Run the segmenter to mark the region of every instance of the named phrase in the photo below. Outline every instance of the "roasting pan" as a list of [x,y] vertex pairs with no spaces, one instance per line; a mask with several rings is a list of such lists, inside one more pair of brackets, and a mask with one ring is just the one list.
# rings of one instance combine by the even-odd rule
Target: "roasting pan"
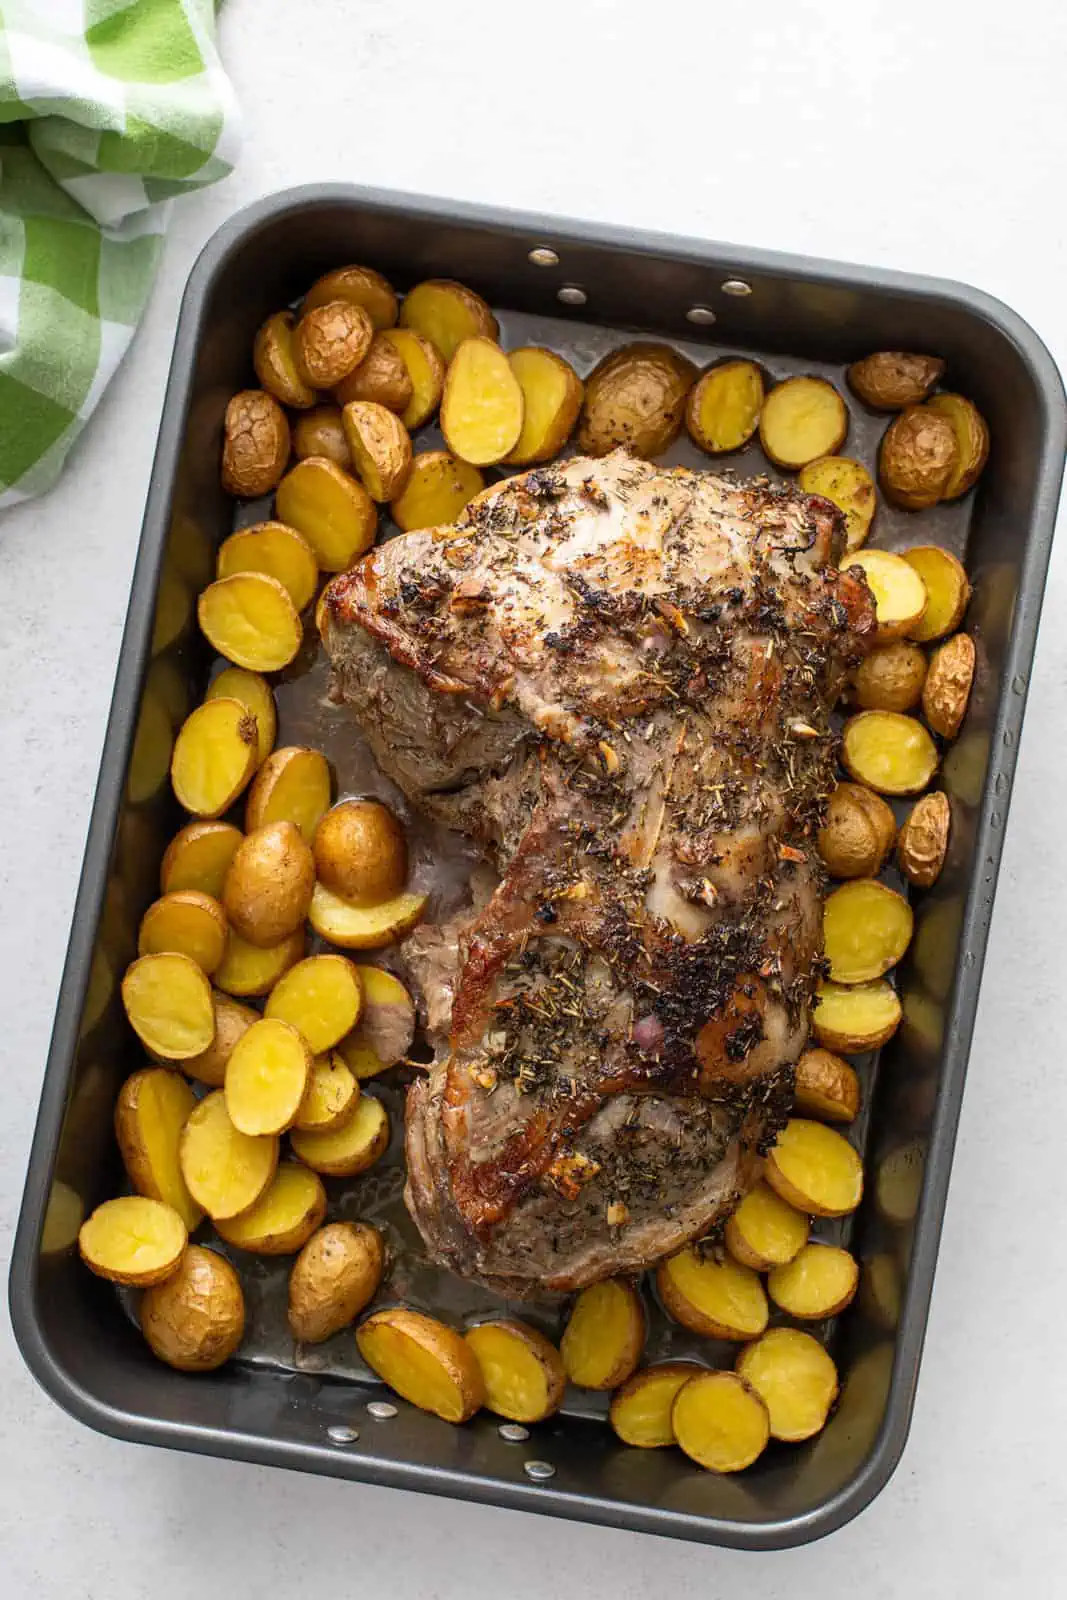
[[[311,186],[263,200],[217,232],[193,270],[182,308],[10,1276],[13,1327],[27,1364],[52,1398],[85,1423],[113,1436],[731,1546],[765,1550],[810,1541],[848,1521],[884,1486],[900,1457],[909,1427],[983,961],[1050,548],[1067,432],[1063,388],[1051,358],[1029,327],[999,302],[961,285],[708,243],[341,186]],[[212,1376],[189,1378],[156,1363],[138,1335],[128,1304],[83,1268],[48,1203],[58,1179],[90,1209],[121,1186],[111,1120],[117,1085],[140,1060],[118,1002],[117,978],[133,950],[140,915],[157,892],[158,860],[179,819],[167,783],[146,798],[134,742],[150,694],[195,705],[212,666],[191,617],[189,598],[210,576],[213,549],[234,525],[234,507],[217,486],[221,420],[229,394],[253,381],[250,352],[256,326],[329,267],[356,259],[377,266],[403,288],[426,276],[457,277],[481,291],[498,311],[508,343],[545,342],[567,355],[584,375],[603,352],[635,330],[673,341],[701,362],[728,351],[754,355],[772,377],[812,371],[841,380],[842,365],[879,347],[929,349],[948,360],[947,383],[973,397],[990,422],[993,454],[975,494],[914,518],[881,506],[870,543],[887,548],[939,541],[964,557],[974,589],[968,624],[978,643],[978,674],[969,715],[942,775],[954,811],[951,856],[936,890],[915,899],[917,937],[898,975],[906,1021],[881,1058],[859,1061],[866,1110],[851,1135],[867,1155],[867,1197],[857,1216],[816,1236],[847,1239],[863,1265],[864,1293],[826,1334],[842,1374],[842,1398],[823,1435],[805,1446],[775,1446],[736,1480],[701,1473],[677,1452],[628,1450],[605,1426],[603,1399],[576,1394],[558,1417],[514,1438],[486,1413],[459,1429],[386,1398],[344,1334],[315,1352],[295,1351],[284,1333],[284,1267],[256,1261],[246,1273],[250,1330],[240,1358]],[[420,1266],[400,1198],[402,1171],[395,1148],[374,1174],[331,1188],[331,1215],[373,1215],[403,1252],[389,1292],[459,1321],[485,1308],[486,1296]],[[281,744],[323,730],[321,666],[307,652],[280,693]],[[848,451],[872,465],[884,423],[850,399]],[[691,1352],[653,1307],[649,1358]],[[744,474],[769,471],[757,448],[722,463]],[[342,788],[374,786],[363,769],[338,774]],[[665,459],[706,465],[682,442]],[[400,1089],[380,1091],[399,1121]],[[553,1310],[529,1313],[551,1331]]]

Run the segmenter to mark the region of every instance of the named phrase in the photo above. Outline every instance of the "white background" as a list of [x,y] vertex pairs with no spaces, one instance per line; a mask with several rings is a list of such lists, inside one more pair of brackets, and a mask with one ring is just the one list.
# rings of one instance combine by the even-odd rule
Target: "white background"
[[[54,492],[0,520],[0,962],[4,1110],[0,1119],[0,1257],[9,1252],[101,744],[180,293],[195,256],[214,228],[248,200],[291,183],[340,178],[960,277],[1003,297],[1032,323],[1067,368],[1067,11],[1038,0],[889,2],[548,0],[525,6],[489,0],[226,0],[221,47],[246,118],[246,145],[235,177],[178,207],[152,303],[134,348]],[[1026,1595],[1035,1600],[1067,1593],[1067,1385],[1064,1360],[1067,1082],[1062,1005],[1067,919],[1062,838],[1055,823],[1067,786],[1064,692],[1067,675],[1067,545],[1055,553],[993,928],[914,1426],[897,1476],[866,1514],[825,1543],[788,1554],[754,1557],[117,1444],[88,1434],[39,1394],[0,1325],[0,1586],[6,1599],[239,1600],[299,1583],[303,1591],[416,1599],[580,1595],[882,1600]]]

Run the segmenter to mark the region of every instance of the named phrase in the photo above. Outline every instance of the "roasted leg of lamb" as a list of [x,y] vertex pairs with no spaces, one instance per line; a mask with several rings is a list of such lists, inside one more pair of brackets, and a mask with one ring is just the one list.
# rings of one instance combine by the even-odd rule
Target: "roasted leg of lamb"
[[407,1110],[408,1205],[433,1258],[512,1297],[573,1290],[610,1274],[637,1270],[721,1225],[748,1185],[786,1113],[820,967],[821,885],[814,831],[835,770],[828,716],[847,672],[866,650],[874,625],[872,596],[858,573],[838,572],[843,520],[830,503],[789,489],[649,465],[620,452],[597,460],[577,458],[511,479],[470,507],[458,524],[394,537],[330,585],[321,620],[337,697],[351,705],[379,763],[419,808],[476,839],[499,878],[494,892],[445,925],[420,928],[404,949],[436,1054],[430,1073],[410,1089]]

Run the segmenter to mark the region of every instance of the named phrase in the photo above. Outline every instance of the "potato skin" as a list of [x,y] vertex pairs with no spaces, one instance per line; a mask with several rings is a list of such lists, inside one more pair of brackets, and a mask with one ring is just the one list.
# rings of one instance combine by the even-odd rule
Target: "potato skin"
[[932,654],[922,694],[922,709],[929,727],[945,739],[955,738],[967,709],[975,671],[976,653],[974,642],[967,633],[958,633],[939,646]]
[[933,397],[929,402],[929,409],[947,418],[955,429],[959,450],[959,464],[945,492],[944,499],[954,500],[962,496],[974,485],[984,468],[989,454],[989,431],[984,419],[972,402],[962,395],[945,393]]
[[398,347],[382,334],[375,334],[366,354],[358,366],[334,387],[334,397],[340,407],[357,400],[375,402],[398,414],[402,414],[412,400],[413,386],[410,374]]
[[292,453],[300,460],[310,457],[321,457],[331,461],[347,473],[352,471],[351,457],[344,431],[340,409],[336,406],[325,404],[314,407],[295,419],[292,430]]
[[374,1297],[383,1273],[385,1255],[381,1235],[369,1223],[337,1222],[321,1227],[303,1247],[294,1264],[289,1281],[288,1318],[294,1337],[306,1343],[320,1343],[349,1324]]
[[313,842],[314,865],[319,879],[332,891],[356,905],[367,906],[380,904],[399,894],[407,878],[407,847],[403,829],[387,807],[374,800],[349,800],[331,808],[320,821]]
[[805,1116],[836,1122],[852,1122],[858,1113],[860,1102],[859,1080],[851,1065],[833,1052],[821,1047],[813,1047],[804,1051],[797,1063],[795,1095],[796,1109]]
[[625,345],[604,357],[587,379],[578,432],[579,450],[591,456],[602,456],[620,445],[647,459],[667,449],[681,430],[688,393],[698,374],[694,364],[668,345],[640,341]]
[[245,1305],[239,1277],[231,1264],[215,1251],[189,1244],[177,1273],[145,1292],[141,1307],[141,1325],[144,1336],[154,1354],[168,1365],[186,1372],[204,1372],[216,1369],[233,1355],[243,1338],[245,1323]]
[[945,362],[936,357],[897,351],[886,351],[875,353],[851,365],[846,374],[848,384],[865,405],[880,411],[900,411],[925,401],[944,371]]
[[215,1034],[211,1044],[201,1053],[182,1062],[180,1070],[207,1086],[221,1088],[224,1082],[226,1065],[236,1043],[246,1030],[259,1019],[259,1013],[216,989],[212,993],[215,1021]]
[[940,874],[946,857],[951,821],[950,805],[947,796],[940,790],[920,797],[901,826],[897,844],[897,861],[901,872],[914,886],[925,889],[933,886]]
[[292,311],[284,310],[271,315],[257,332],[253,350],[253,363],[256,374],[263,388],[282,404],[298,410],[313,406],[317,397],[314,389],[301,377],[295,362],[292,339],[295,320]]
[[283,475],[290,454],[290,430],[285,414],[274,397],[262,390],[244,390],[233,396],[227,406],[224,419],[221,473],[222,488],[238,498],[255,498],[272,492]]
[[232,927],[248,942],[262,948],[277,945],[294,933],[305,919],[314,887],[315,873],[313,857],[298,828],[291,822],[270,823],[245,836],[235,853],[223,884],[223,904]]
[[959,460],[959,452],[955,429],[947,418],[923,406],[911,406],[900,414],[890,426],[883,438],[879,454],[879,481],[886,498],[902,509],[917,511],[931,507],[944,497]]
[[340,299],[310,309],[302,315],[294,330],[293,351],[298,372],[308,385],[317,389],[328,389],[339,383],[362,362],[370,347],[374,331],[370,317],[362,307]]
[[375,502],[386,503],[398,497],[405,487],[412,468],[413,456],[410,436],[394,412],[375,402],[355,400],[345,405],[342,412],[343,425],[353,463],[366,491]]
[[846,879],[876,875],[892,847],[896,826],[892,810],[882,798],[861,784],[840,782],[830,798],[825,822],[818,835],[818,851],[832,877]]
[[376,331],[395,325],[398,311],[397,297],[387,279],[375,269],[360,265],[350,265],[331,270],[315,281],[305,296],[301,308],[303,314],[334,301],[341,300],[362,308],[369,316]]
[[852,699],[861,709],[907,712],[920,702],[927,671],[926,655],[913,641],[899,638],[871,652],[854,672],[852,686]]

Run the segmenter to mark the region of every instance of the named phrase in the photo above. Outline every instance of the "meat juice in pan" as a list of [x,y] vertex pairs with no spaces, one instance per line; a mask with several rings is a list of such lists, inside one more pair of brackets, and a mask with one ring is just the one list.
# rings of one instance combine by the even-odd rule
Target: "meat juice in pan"
[[[311,629],[307,646],[274,685],[279,719],[277,745],[306,744],[323,751],[334,770],[337,800],[356,795],[374,796],[388,803],[406,823],[412,866],[411,887],[430,894],[427,920],[441,921],[465,903],[481,858],[469,841],[415,814],[395,786],[379,771],[350,713],[328,700],[329,666]],[[353,1180],[327,1180],[331,1219],[363,1219],[381,1228],[389,1250],[390,1267],[377,1303],[403,1303],[460,1325],[507,1312],[531,1322],[555,1340],[562,1333],[564,1303],[557,1300],[511,1302],[430,1262],[404,1205],[403,1113],[405,1092],[413,1070],[394,1068],[368,1086],[388,1109],[393,1133],[387,1153],[371,1171]],[[292,1260],[250,1256],[211,1240],[240,1263],[247,1301],[248,1329],[239,1359],[270,1368],[377,1382],[361,1360],[350,1328],[320,1346],[295,1346],[286,1321],[287,1283]],[[536,343],[558,351],[585,377],[601,357],[630,337],[624,332],[552,318],[497,311],[504,348]],[[920,543],[937,544],[964,558],[970,500],[941,504],[917,517],[880,501],[870,545],[895,551]],[[847,389],[842,365],[775,357],[764,365],[769,381],[809,373],[830,379],[849,405],[849,433],[838,453],[857,457],[874,473],[879,442],[890,418],[865,411]],[[672,1323],[658,1306],[650,1278],[643,1285],[649,1328],[643,1362],[689,1358],[732,1365],[735,1346],[714,1344]],[[709,458],[683,433],[659,463],[785,481],[754,442],[734,455]],[[865,1057],[856,1062],[863,1090],[861,1113],[847,1134],[864,1150],[878,1057]],[[848,1246],[855,1226],[854,1217],[815,1220],[811,1238]],[[564,1410],[573,1414],[606,1415],[609,1396],[571,1389]],[[701,367],[720,356],[750,353],[680,340],[669,341]],[[248,502],[238,509],[234,526],[247,526],[269,515],[269,502]],[[446,447],[438,427],[423,428],[413,441],[417,451]],[[360,957],[403,973],[396,949],[389,949]],[[398,532],[383,511],[379,540]],[[815,1335],[833,1339],[833,1322],[809,1328]],[[487,481],[506,475],[489,468]],[[908,804],[897,802],[898,821]],[[784,1319],[772,1309],[771,1324]],[[560,454],[576,453],[572,442]]]

